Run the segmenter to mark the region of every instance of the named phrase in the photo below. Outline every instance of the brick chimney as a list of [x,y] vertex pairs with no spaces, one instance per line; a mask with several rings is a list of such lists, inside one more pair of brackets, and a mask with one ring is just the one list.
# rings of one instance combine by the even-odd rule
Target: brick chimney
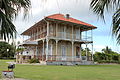
[[71,18],[70,17],[69,13],[68,15],[67,13],[65,17],[67,18],[65,19],[67,19]]

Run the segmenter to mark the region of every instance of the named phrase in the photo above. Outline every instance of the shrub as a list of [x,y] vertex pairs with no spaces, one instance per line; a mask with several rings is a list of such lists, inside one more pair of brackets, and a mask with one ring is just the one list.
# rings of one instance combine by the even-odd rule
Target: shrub
[[100,63],[116,63],[120,64],[120,61],[112,60],[101,60],[97,62]]
[[31,58],[33,59],[28,60],[29,63],[39,63],[39,59]]

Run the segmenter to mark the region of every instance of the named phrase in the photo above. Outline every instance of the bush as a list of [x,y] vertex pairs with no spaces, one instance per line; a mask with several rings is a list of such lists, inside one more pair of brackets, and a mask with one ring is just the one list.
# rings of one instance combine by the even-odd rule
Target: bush
[[97,62],[100,63],[116,63],[120,64],[120,61],[112,60],[101,60]]
[[28,61],[30,63],[39,63],[39,59],[37,59],[33,58]]

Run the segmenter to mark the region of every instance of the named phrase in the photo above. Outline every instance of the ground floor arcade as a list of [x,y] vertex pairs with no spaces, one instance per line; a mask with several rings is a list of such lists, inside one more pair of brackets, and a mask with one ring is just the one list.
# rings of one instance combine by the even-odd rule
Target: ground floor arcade
[[75,41],[65,40],[48,39],[46,39],[48,40],[44,39],[43,40],[39,40],[37,45],[27,45],[23,46],[27,49],[23,52],[27,51],[25,52],[28,54],[24,55],[20,54],[16,56],[17,60],[15,60],[19,63],[28,62],[26,61],[32,58],[40,59],[39,60],[39,62],[77,62],[88,61],[92,61],[92,54],[90,55],[88,55],[87,50],[84,56],[82,55],[82,51],[80,50],[82,50],[81,46],[84,45],[86,45],[87,48],[87,46],[90,42]]

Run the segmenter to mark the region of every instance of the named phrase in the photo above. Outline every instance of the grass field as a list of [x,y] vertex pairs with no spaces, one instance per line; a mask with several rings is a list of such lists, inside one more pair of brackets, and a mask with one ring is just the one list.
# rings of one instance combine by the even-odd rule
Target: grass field
[[[48,66],[32,65],[25,65],[17,64],[15,70],[14,68],[15,76],[15,77],[28,79],[29,80],[120,80],[120,65],[98,65],[82,66]],[[4,62],[9,61],[7,60],[0,60],[0,71],[7,70],[7,66],[8,64]]]

